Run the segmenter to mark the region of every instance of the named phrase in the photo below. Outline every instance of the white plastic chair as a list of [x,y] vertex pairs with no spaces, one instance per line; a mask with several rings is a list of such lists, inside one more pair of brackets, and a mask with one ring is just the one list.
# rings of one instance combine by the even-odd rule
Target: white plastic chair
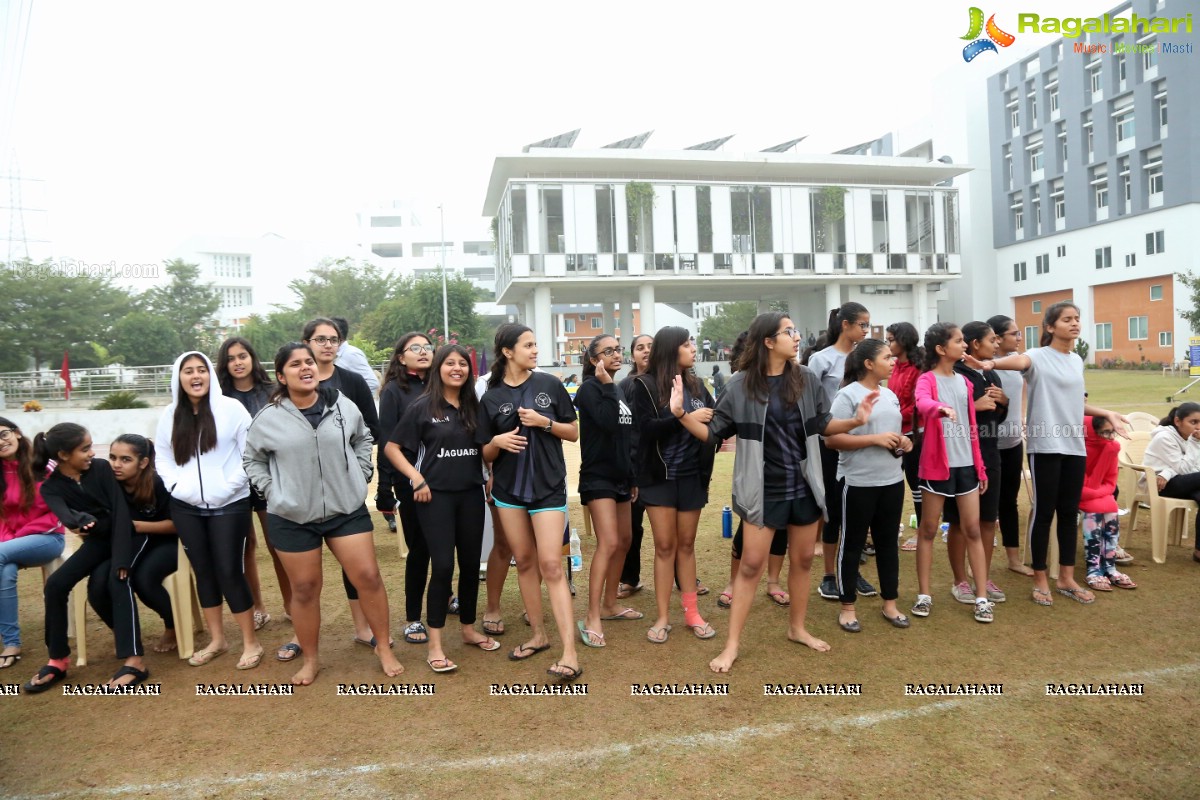
[[[1174,530],[1177,542],[1181,544],[1187,533],[1191,516],[1200,510],[1196,503],[1191,500],[1162,497],[1158,494],[1157,475],[1153,468],[1144,465],[1128,463],[1124,464],[1132,471],[1144,475],[1144,491],[1147,503],[1150,507],[1151,549],[1153,561],[1160,564],[1165,563],[1169,533]],[[1134,512],[1131,508],[1130,534],[1133,527],[1132,521]],[[1121,454],[1128,461],[1128,457]]]
[[1141,432],[1152,433],[1159,425],[1160,420],[1152,415],[1145,412],[1135,411],[1126,415],[1130,421],[1133,432]]

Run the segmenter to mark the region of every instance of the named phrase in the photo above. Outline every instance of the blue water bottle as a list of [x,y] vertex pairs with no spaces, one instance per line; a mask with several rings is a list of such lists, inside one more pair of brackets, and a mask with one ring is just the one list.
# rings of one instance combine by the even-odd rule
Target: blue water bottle
[[724,506],[722,512],[722,537],[727,539],[732,538],[732,509],[728,506]]

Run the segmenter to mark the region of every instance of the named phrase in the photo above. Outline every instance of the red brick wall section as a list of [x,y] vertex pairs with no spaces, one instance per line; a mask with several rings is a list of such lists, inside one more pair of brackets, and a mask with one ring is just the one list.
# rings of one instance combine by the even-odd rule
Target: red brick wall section
[[[1174,331],[1173,275],[1168,275],[1096,286],[1093,290],[1094,313],[1090,315],[1093,323],[1112,323],[1112,351],[1096,351],[1094,324],[1083,334],[1092,346],[1096,363],[1100,364],[1103,360],[1120,358],[1127,362],[1141,363],[1142,359],[1153,362],[1171,362],[1187,349],[1187,342],[1174,342],[1168,346],[1159,346],[1159,333]],[[1131,340],[1129,317],[1144,316],[1148,318],[1147,337],[1142,340]],[[1151,286],[1161,286],[1161,300],[1151,300]]]
[[[1071,290],[1058,291],[1014,297],[1014,313],[1013,318],[1024,335],[1030,325],[1037,330],[1037,337],[1032,341],[1024,341],[1022,350],[1037,346],[1045,311],[1053,304],[1065,301],[1074,301]],[[1085,330],[1082,336],[1091,344],[1092,336]]]

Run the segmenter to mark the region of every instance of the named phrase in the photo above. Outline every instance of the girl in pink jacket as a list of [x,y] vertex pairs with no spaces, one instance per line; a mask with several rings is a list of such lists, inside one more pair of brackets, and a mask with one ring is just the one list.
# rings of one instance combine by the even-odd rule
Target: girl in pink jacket
[[987,475],[980,449],[972,391],[967,379],[952,369],[967,351],[962,331],[953,323],[936,323],[925,332],[926,371],[918,378],[915,389],[916,409],[924,429],[918,473],[923,504],[917,553],[918,598],[911,612],[917,616],[928,617],[932,604],[930,589],[933,543],[946,498],[953,497],[958,506],[960,526],[967,540],[967,555],[975,581],[974,619],[982,624],[993,621],[993,604],[987,597],[988,566],[980,534],[979,496],[987,485]]

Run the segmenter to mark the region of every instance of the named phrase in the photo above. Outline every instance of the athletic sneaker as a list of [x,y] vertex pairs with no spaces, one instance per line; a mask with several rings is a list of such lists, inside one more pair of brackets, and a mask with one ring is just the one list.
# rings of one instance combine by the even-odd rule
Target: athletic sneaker
[[856,588],[857,593],[859,596],[868,597],[876,596],[878,593],[875,587],[874,587],[860,574],[857,579]]
[[918,594],[917,600],[911,610],[912,615],[922,617],[929,617],[933,601],[930,595]]
[[819,586],[819,593],[822,598],[829,600],[836,600],[840,599],[835,577],[831,575],[825,575],[822,580]]
[[961,603],[968,604],[972,604],[976,602],[976,598],[974,589],[968,582],[964,581],[952,586],[952,594],[955,600]]
[[975,603],[975,608],[974,617],[977,622],[986,623],[991,623],[993,620],[993,611],[994,605],[991,601],[980,600]]
[[992,602],[997,603],[1006,602],[1006,594],[992,581],[988,579],[986,586],[987,599]]

